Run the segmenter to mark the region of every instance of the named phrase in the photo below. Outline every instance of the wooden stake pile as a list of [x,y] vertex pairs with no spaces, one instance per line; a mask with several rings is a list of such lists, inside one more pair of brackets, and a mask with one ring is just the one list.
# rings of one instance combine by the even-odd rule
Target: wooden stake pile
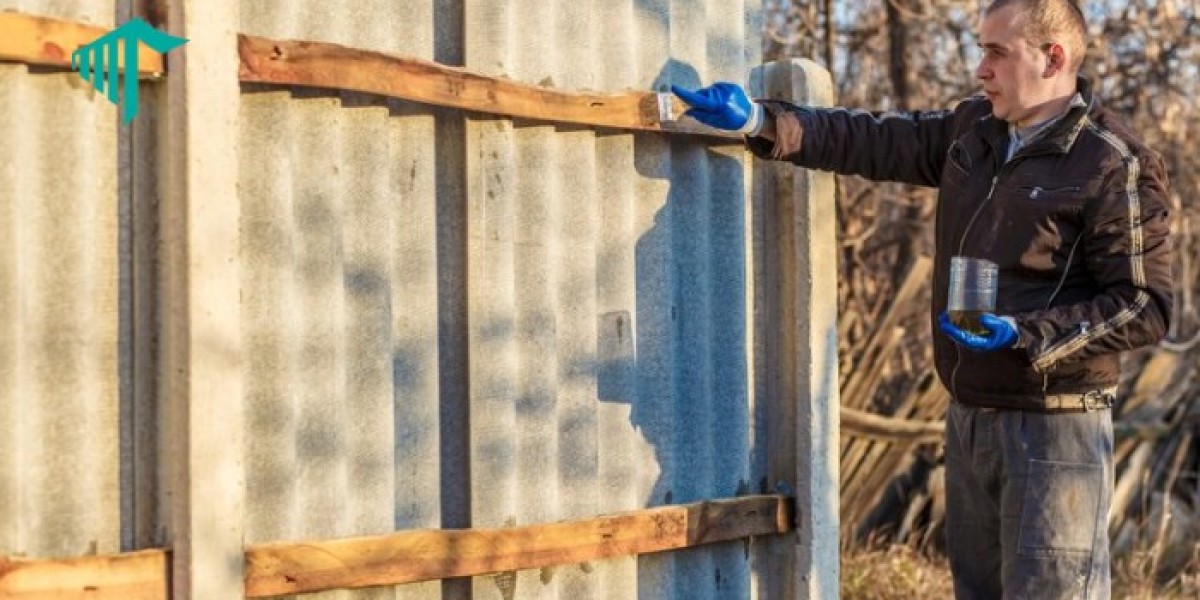
[[[943,420],[949,397],[933,373],[927,321],[930,260],[921,256],[913,261],[897,290],[875,315],[844,312],[841,324],[843,339],[842,384],[841,508],[843,544],[848,547],[870,541],[899,542],[930,550],[941,549],[945,500],[941,465]],[[1120,401],[1114,413],[1116,485],[1109,525],[1115,558],[1134,561],[1142,571],[1165,582],[1190,565],[1194,569],[1200,546],[1200,448],[1196,442],[1200,412],[1200,322],[1195,301],[1200,245],[1192,232],[1192,219],[1180,215],[1176,221],[1176,309],[1168,339],[1157,346],[1132,352],[1124,357]],[[923,355],[911,357],[913,347],[923,348]]]

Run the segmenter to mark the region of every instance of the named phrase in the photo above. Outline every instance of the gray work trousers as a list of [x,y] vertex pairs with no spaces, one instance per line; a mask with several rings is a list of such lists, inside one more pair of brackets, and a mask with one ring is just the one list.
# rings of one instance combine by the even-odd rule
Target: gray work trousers
[[1086,412],[1049,414],[973,408],[951,401],[947,416],[945,457],[947,547],[957,600],[1047,600],[1068,599],[1107,600],[1110,596],[1111,579],[1107,522],[1113,493],[1113,429],[1110,409]]

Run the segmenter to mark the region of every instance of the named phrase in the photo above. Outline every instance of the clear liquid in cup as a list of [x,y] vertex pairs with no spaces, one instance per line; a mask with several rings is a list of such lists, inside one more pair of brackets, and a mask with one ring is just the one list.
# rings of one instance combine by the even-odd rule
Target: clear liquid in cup
[[998,285],[998,266],[990,260],[961,256],[951,257],[949,288],[947,310],[951,323],[963,330],[979,335],[988,335],[989,331],[980,324],[979,317],[986,312],[994,312]]

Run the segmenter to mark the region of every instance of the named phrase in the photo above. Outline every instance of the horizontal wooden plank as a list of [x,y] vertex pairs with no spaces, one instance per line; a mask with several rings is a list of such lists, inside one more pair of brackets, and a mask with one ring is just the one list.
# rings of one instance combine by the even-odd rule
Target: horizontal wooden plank
[[0,599],[13,600],[168,600],[168,553],[163,550],[147,550],[138,552],[104,556],[90,556],[57,560],[41,560],[0,557]]
[[[713,129],[682,116],[688,107],[671,94],[634,91],[619,93],[583,93],[527,84],[415,58],[373,52],[330,43],[285,40],[239,35],[239,78],[242,82],[348,90],[508,117],[610,128],[696,135],[740,143],[741,135]],[[70,69],[72,52],[112,30],[95,26],[9,11],[0,12],[0,60]],[[140,79],[153,79],[163,77],[166,68],[162,56],[142,44],[139,48],[138,70]]]
[[659,93],[633,92],[609,94],[574,92],[526,84],[414,58],[361,50],[330,43],[282,40],[240,35],[239,39],[240,81],[358,91],[423,103],[511,117],[621,129],[686,133],[740,140],[740,135],[707,128],[690,119],[679,119],[687,107],[674,96],[664,95],[662,100],[670,103],[667,120],[660,119]]
[[[107,28],[8,11],[0,11],[0,61],[13,61],[37,65],[70,69],[71,65],[71,56],[74,51],[111,31]],[[165,71],[163,56],[140,44],[138,59],[139,78],[159,78]],[[124,69],[124,53],[120,52],[118,60],[119,69]]]
[[[764,495],[647,509],[574,521],[500,529],[414,530],[384,536],[326,541],[273,543],[254,546],[246,550],[245,591],[249,598],[398,584],[578,563],[619,556],[667,551],[756,536],[786,533],[793,528],[792,500],[784,496]],[[122,554],[61,559],[33,559],[0,557],[0,598],[7,600],[167,600],[169,596],[169,552],[157,549]]]
[[263,544],[247,550],[246,597],[261,597],[336,589],[401,584],[427,580],[470,576],[583,562],[617,556],[666,551],[705,544],[790,531],[793,522],[789,500],[782,496],[751,496],[733,499],[654,508],[574,521],[499,529],[439,530],[413,530],[385,536],[328,541]]

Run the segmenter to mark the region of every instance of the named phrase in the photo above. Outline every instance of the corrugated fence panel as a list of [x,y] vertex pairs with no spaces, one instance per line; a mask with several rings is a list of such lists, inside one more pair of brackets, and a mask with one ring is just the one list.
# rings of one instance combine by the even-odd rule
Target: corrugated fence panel
[[[748,208],[748,158],[741,146],[701,139],[514,120],[344,92],[245,85],[240,102],[238,143],[245,401],[246,542],[340,538],[419,528],[527,525],[758,491],[762,449],[754,447]],[[134,397],[122,319],[153,321],[129,312],[154,282],[122,287],[120,196],[128,192],[142,211],[153,210],[145,182],[121,180],[116,108],[86,90],[78,77],[0,64],[0,312],[6,316],[0,330],[0,553],[63,556],[118,550],[123,536],[144,545],[165,506],[152,507],[155,439],[125,431],[135,448],[120,447],[121,399]],[[245,2],[238,7],[241,33],[321,41],[435,60],[525,82],[573,90],[663,90],[670,82],[696,86],[719,80],[742,81],[759,59],[756,5],[739,0],[596,0],[562,3],[533,0],[367,0],[330,9],[326,1]],[[753,594],[746,544],[739,542],[672,553],[385,589],[328,592],[314,598],[492,599],[747,598]],[[112,2],[0,2],[0,7],[111,26]],[[155,427],[154,398],[127,401],[128,427]],[[161,133],[142,120],[132,160],[148,173],[153,164],[137,141]],[[130,248],[153,239],[138,231]]]
[[[468,227],[473,521],[476,526],[520,525],[577,516],[576,511],[608,511],[734,495],[750,490],[751,473],[747,267],[747,159],[739,146],[715,148],[707,141],[613,132],[576,131],[572,127],[481,117],[468,123]],[[669,82],[696,85],[719,79],[742,81],[759,56],[749,26],[757,12],[738,2],[588,2],[545,6],[537,2],[495,2],[466,1],[466,63],[469,68],[526,82],[580,89],[660,89]],[[741,543],[626,561],[478,578],[476,598],[749,597],[750,589],[748,557]],[[621,493],[600,495],[591,504],[578,499],[619,486]],[[590,396],[600,401],[592,408],[574,399]]]
[[[0,555],[64,556],[121,550],[119,407],[123,387],[118,374],[122,358],[118,343],[121,307],[118,289],[118,110],[73,73],[53,72],[0,63],[0,248],[0,526]],[[24,1],[0,0],[0,8],[108,26],[114,22],[114,2],[90,0]]]
[[[449,460],[440,450],[439,317],[437,214],[440,202],[434,108],[337,91],[246,86],[241,102],[239,154],[243,214],[244,314],[247,349],[247,542],[298,539],[325,539],[386,533],[399,529],[440,527],[441,488],[439,460]],[[326,2],[274,3],[243,2],[240,7],[241,32],[253,35],[332,42],[355,47],[434,59],[434,3],[373,0],[331,9]],[[440,598],[440,582],[396,588],[319,594],[316,598]]]
[[[599,509],[608,513],[650,505],[648,494],[662,471],[642,422],[635,427],[636,400],[645,396],[638,380],[638,360],[635,339],[643,325],[638,298],[638,236],[644,216],[641,208],[643,193],[656,205],[666,189],[665,182],[641,178],[639,160],[649,144],[660,143],[665,151],[664,136],[602,131],[595,138],[595,170],[591,185],[596,205],[596,274],[595,282],[596,322],[595,347],[599,449]],[[609,0],[594,3],[593,56],[574,56],[567,66],[588,64],[598,90],[649,89],[658,67],[647,69],[638,64],[646,50],[639,51],[638,28],[647,23],[640,9],[627,0]],[[611,560],[593,597],[637,597],[638,558]]]

